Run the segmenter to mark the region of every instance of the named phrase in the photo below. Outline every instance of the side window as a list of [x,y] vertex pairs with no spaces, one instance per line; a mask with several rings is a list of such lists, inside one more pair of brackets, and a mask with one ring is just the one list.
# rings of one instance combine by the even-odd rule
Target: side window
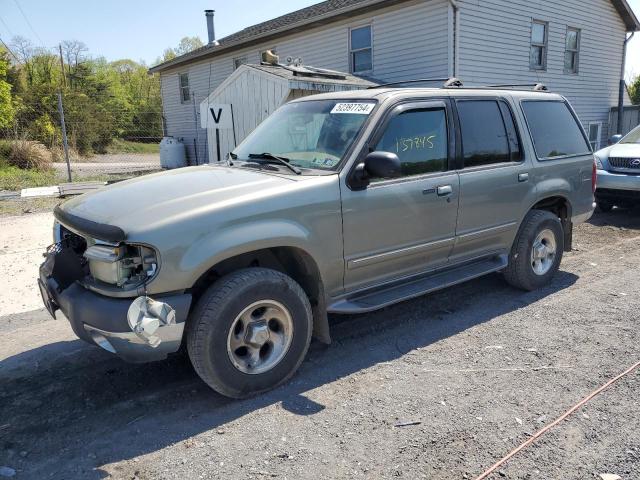
[[[513,141],[507,133],[501,110],[497,101],[493,100],[462,100],[457,102],[457,107],[460,120],[464,168],[512,161],[510,142]],[[512,127],[514,121],[511,119]],[[517,137],[513,140],[517,142]]]
[[350,31],[350,65],[352,74],[353,73],[373,71],[372,44],[372,32],[371,25],[366,26],[357,28],[352,28]]
[[577,121],[565,103],[561,101],[523,101],[522,106],[531,134],[536,154],[539,159],[547,159],[557,157],[584,154],[590,153],[590,146],[587,142]]
[[443,171],[447,170],[448,144],[446,114],[444,109],[418,109],[402,112],[391,119],[374,150],[390,152],[397,154],[401,162],[403,175],[408,176]]
[[565,43],[564,68],[565,73],[569,73],[574,74],[578,73],[580,41],[580,29],[569,27],[567,29]]
[[189,78],[188,73],[183,73],[179,75],[179,81],[180,97],[181,103],[185,103],[189,102],[190,98],[189,82]]
[[548,22],[533,20],[531,28],[530,61],[530,68],[533,70],[546,70],[547,62],[548,38]]
[[511,161],[515,162],[519,162],[523,160],[523,153],[515,122],[511,111],[505,102],[499,101],[498,103],[504,122],[509,143]]

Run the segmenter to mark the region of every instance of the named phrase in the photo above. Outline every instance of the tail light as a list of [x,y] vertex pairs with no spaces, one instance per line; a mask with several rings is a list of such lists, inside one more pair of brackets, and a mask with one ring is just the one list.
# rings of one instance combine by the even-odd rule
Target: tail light
[[597,169],[595,159],[594,157],[594,160],[592,168],[592,193],[594,193],[595,195],[597,183]]

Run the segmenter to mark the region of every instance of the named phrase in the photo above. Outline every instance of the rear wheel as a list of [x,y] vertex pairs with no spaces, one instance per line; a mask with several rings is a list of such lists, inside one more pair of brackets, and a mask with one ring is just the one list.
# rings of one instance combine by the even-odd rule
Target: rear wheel
[[537,210],[532,210],[525,218],[512,248],[509,258],[509,264],[503,273],[507,282],[516,287],[525,290],[534,290],[548,284],[559,268],[564,248],[564,239],[563,230],[559,218],[547,211]]
[[244,398],[273,388],[289,379],[295,372],[304,358],[310,342],[312,329],[312,314],[308,298],[300,286],[285,274],[272,270],[260,268],[249,268],[232,273],[220,279],[208,289],[198,303],[189,321],[187,336],[187,346],[191,361],[198,375],[212,388],[223,395],[235,398]]

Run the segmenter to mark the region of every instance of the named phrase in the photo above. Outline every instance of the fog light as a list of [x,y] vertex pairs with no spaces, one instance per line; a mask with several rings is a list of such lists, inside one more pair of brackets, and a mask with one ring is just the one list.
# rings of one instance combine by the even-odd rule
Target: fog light
[[127,316],[131,330],[141,339],[154,348],[158,347],[162,340],[155,334],[161,326],[163,326],[175,324],[175,310],[169,305],[165,303],[157,301],[145,296],[142,296],[135,299],[129,308]]

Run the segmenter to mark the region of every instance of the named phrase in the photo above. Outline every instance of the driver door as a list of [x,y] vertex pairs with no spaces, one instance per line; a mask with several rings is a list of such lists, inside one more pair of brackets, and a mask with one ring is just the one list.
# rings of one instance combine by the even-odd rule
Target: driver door
[[455,143],[453,139],[452,116],[448,100],[403,103],[392,109],[383,120],[360,158],[360,162],[369,151],[385,151],[397,154],[401,162],[402,177],[393,179],[373,178],[365,189],[354,190],[342,184],[343,221],[345,266],[345,289],[347,293],[398,278],[427,271],[445,265],[454,244],[459,194],[459,176],[449,168],[453,163]]

